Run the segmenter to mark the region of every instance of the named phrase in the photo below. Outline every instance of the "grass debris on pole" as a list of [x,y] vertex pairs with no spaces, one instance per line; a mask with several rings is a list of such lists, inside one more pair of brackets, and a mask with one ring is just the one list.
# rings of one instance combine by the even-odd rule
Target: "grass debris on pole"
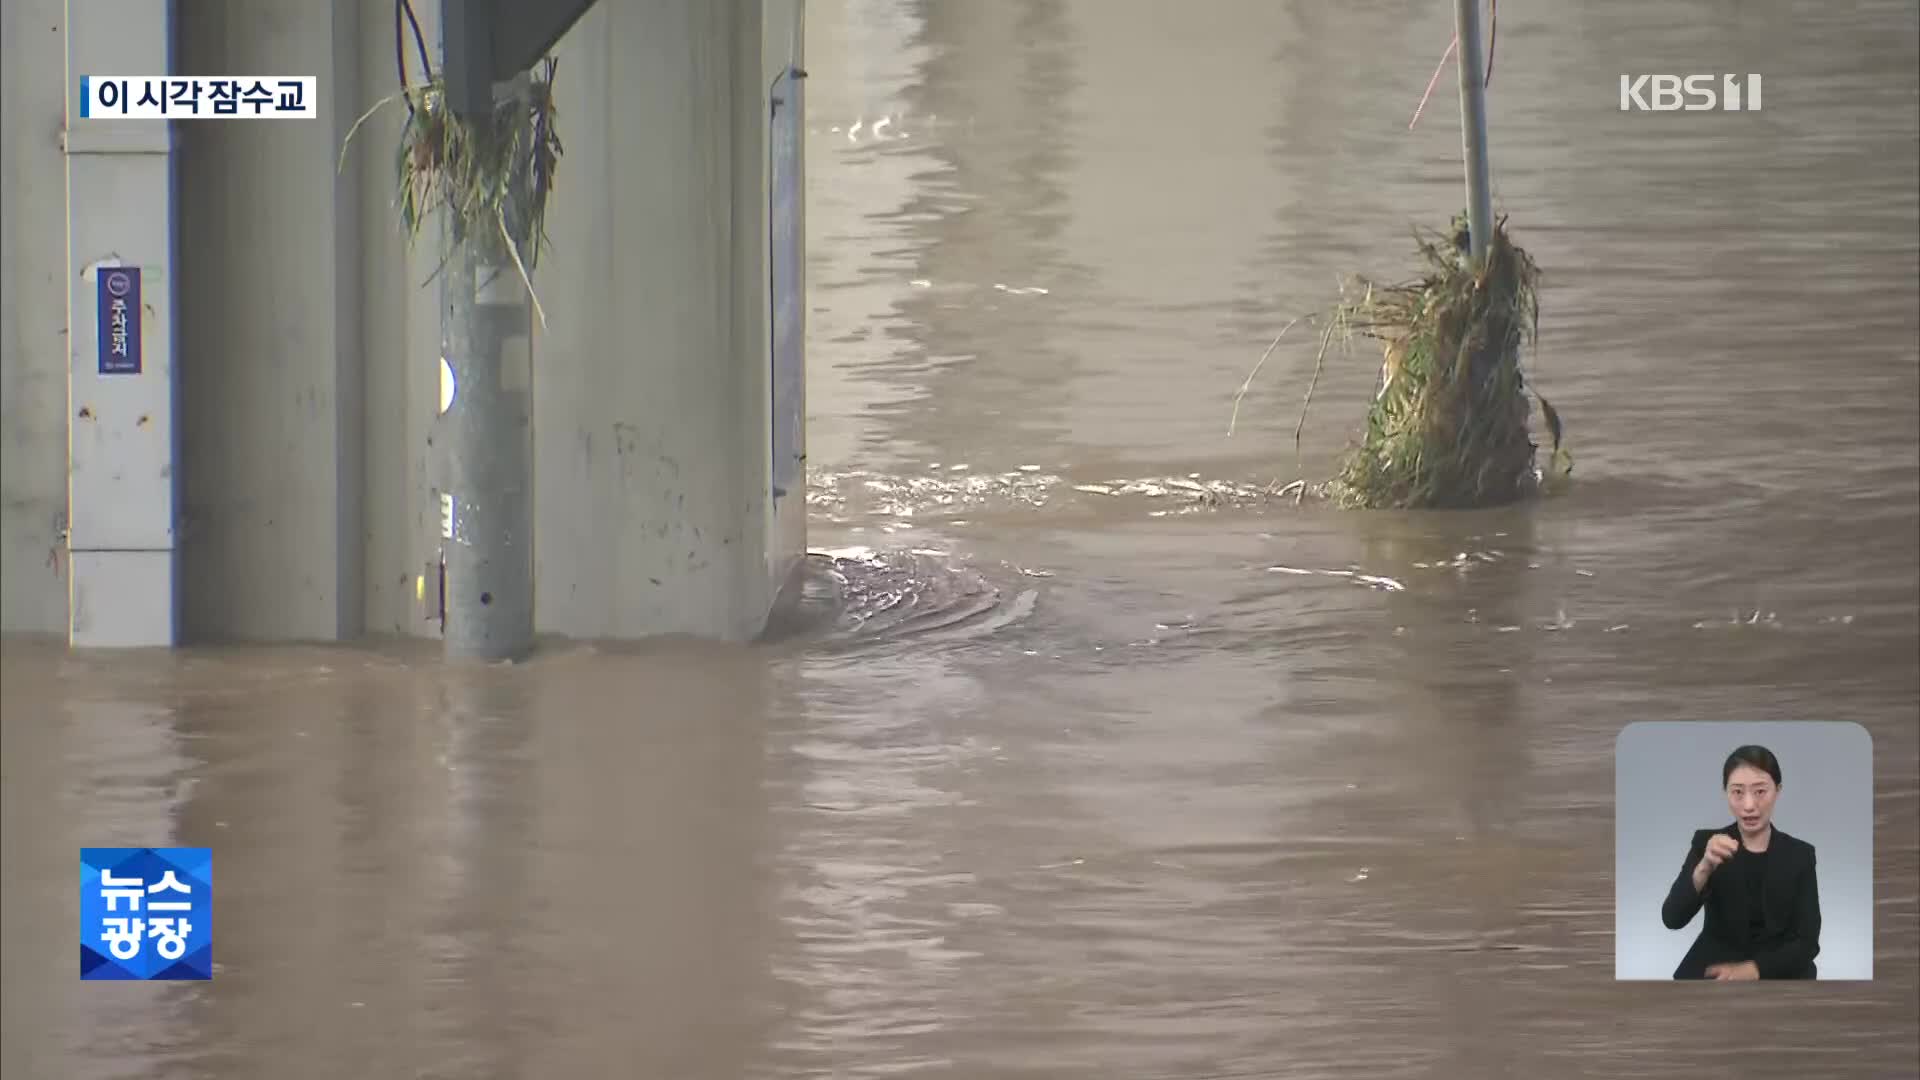
[[1461,509],[1509,504],[1535,492],[1543,478],[1564,476],[1572,462],[1562,446],[1559,414],[1541,397],[1542,410],[1553,441],[1553,457],[1546,471],[1536,465],[1529,392],[1520,364],[1522,350],[1537,341],[1539,268],[1492,215],[1484,93],[1488,70],[1481,47],[1478,0],[1455,0],[1463,149],[1468,207],[1444,237],[1415,238],[1427,271],[1411,284],[1384,287],[1368,284],[1360,301],[1337,309],[1332,324],[1385,342],[1380,386],[1369,409],[1364,439],[1347,457],[1329,490],[1343,506],[1379,509]]
[[554,128],[553,60],[547,60],[540,76],[522,76],[511,92],[500,96],[490,117],[462,118],[447,108],[443,85],[437,80],[406,92],[416,101],[403,132],[396,160],[400,213],[410,239],[415,239],[432,210],[445,208],[457,243],[491,234],[504,246],[545,325],[545,321],[530,276],[548,242],[544,224],[547,199],[563,148]]
[[[1463,214],[1450,236],[1416,239],[1429,268],[1423,277],[1406,285],[1368,287],[1364,299],[1340,309],[1336,318],[1352,331],[1383,341],[1385,356],[1380,387],[1370,407],[1363,442],[1347,456],[1331,491],[1343,505],[1358,508],[1437,509],[1483,507],[1512,502],[1531,494],[1539,478],[1530,430],[1530,398],[1519,360],[1523,346],[1532,345],[1537,333],[1537,267],[1527,253],[1512,242],[1502,220],[1494,226],[1483,265],[1476,266],[1464,249],[1468,228]],[[1549,427],[1557,431],[1558,415],[1545,405]]]
[[444,209],[459,241],[482,232],[494,232],[503,243],[538,312],[530,274],[549,245],[544,216],[563,147],[555,129],[554,79],[558,62],[550,56],[540,64],[538,73],[524,73],[496,98],[492,115],[477,119],[458,116],[448,107],[444,79],[430,72],[421,84],[407,84],[402,66],[403,89],[377,102],[356,120],[343,141],[338,168],[343,172],[348,149],[361,126],[388,105],[403,101],[409,109],[396,152],[397,206],[409,243],[415,242],[433,211]]

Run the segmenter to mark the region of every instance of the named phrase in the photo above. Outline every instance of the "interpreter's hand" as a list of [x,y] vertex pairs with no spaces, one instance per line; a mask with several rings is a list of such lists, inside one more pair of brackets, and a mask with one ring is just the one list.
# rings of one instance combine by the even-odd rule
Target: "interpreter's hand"
[[1732,963],[1720,963],[1708,965],[1704,971],[1707,976],[1718,981],[1745,981],[1758,980],[1760,976],[1756,963],[1751,961]]
[[1700,864],[1706,868],[1706,873],[1710,874],[1738,851],[1740,843],[1728,834],[1716,833],[1709,838]]
[[1723,833],[1716,833],[1710,837],[1704,849],[1702,857],[1695,866],[1691,876],[1691,883],[1696,892],[1705,890],[1708,879],[1717,869],[1739,849],[1739,843],[1732,837]]

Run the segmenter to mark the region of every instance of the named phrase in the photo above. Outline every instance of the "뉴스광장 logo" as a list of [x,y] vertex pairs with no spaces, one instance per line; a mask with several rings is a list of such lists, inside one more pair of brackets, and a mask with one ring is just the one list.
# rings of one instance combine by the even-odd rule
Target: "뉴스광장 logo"
[[80,872],[81,972],[82,980],[204,980],[212,978],[211,919],[211,854],[209,848],[82,848]]
[[1735,74],[1653,75],[1635,75],[1621,74],[1620,79],[1620,111],[1762,111],[1762,75],[1756,74],[1740,75]]

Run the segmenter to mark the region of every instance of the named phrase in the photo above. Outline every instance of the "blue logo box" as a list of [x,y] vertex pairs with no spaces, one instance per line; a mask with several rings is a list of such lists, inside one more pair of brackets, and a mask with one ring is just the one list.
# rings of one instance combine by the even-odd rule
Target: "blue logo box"
[[211,911],[212,897],[211,851],[207,848],[82,848],[80,872],[81,972],[82,980],[206,980],[212,977]]

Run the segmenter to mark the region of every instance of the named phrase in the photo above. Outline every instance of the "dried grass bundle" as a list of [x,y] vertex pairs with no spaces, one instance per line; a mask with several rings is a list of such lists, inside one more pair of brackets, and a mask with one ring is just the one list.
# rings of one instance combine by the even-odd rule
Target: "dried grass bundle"
[[[415,242],[433,210],[446,210],[456,244],[470,240],[492,246],[513,263],[532,296],[531,273],[549,243],[544,225],[546,205],[563,147],[555,129],[556,109],[552,86],[557,62],[549,57],[538,72],[521,77],[513,94],[502,96],[489,116],[475,118],[456,116],[446,105],[443,81],[436,78],[379,102],[356,122],[346,141],[381,107],[404,100],[410,108],[396,154],[397,205],[410,243]],[[544,324],[545,318],[535,294],[532,301]]]
[[[1407,285],[1366,287],[1363,299],[1335,311],[1334,324],[1385,342],[1382,384],[1370,408],[1363,442],[1347,456],[1331,491],[1345,506],[1371,508],[1465,508],[1507,504],[1535,492],[1543,474],[1535,465],[1536,447],[1529,434],[1530,401],[1520,362],[1521,349],[1537,339],[1537,268],[1529,256],[1510,241],[1503,218],[1497,225],[1483,267],[1471,268],[1454,238],[1464,234],[1464,222],[1456,219],[1453,237],[1415,237],[1428,269],[1425,276]],[[1555,453],[1549,471],[1562,475],[1571,464],[1562,446],[1558,414],[1541,398]]]

